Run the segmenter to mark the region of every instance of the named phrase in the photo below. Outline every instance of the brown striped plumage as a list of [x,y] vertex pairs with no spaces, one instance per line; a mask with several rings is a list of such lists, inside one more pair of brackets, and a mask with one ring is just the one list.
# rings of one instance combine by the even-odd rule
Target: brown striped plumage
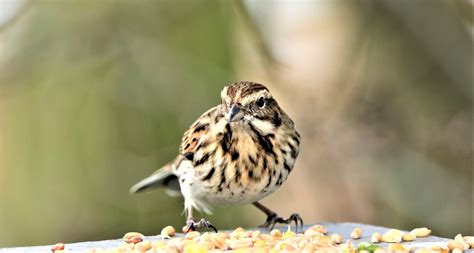
[[300,136],[294,127],[294,123],[280,107],[267,88],[261,84],[250,82],[237,82],[224,88],[221,93],[222,103],[209,110],[199,117],[184,134],[179,154],[176,159],[150,176],[141,181],[131,188],[132,193],[142,191],[153,186],[164,185],[172,191],[181,193],[185,200],[185,209],[188,214],[188,225],[192,228],[202,226],[212,226],[209,222],[202,220],[198,223],[194,222],[192,215],[192,208],[210,213],[210,205],[219,204],[223,205],[252,203],[268,215],[266,225],[272,226],[277,222],[296,222],[302,220],[295,214],[289,219],[283,219],[256,201],[274,192],[287,178],[293,167],[299,151]]

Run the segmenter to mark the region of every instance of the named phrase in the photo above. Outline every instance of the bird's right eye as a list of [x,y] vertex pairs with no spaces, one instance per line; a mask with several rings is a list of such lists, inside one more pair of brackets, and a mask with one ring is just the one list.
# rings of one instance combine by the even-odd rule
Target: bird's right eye
[[265,101],[264,97],[260,97],[256,102],[256,105],[261,108],[263,108],[265,105]]

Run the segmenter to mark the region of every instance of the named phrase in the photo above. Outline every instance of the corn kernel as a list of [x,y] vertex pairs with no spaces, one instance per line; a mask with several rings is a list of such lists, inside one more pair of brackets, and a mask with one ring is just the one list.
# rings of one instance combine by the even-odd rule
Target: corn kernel
[[331,241],[332,241],[337,244],[338,244],[342,243],[343,239],[342,235],[337,233],[335,233],[331,235]]
[[161,236],[166,238],[173,237],[175,235],[176,231],[176,229],[172,226],[165,226],[167,227],[163,228],[160,234]]
[[354,239],[358,239],[361,238],[362,234],[362,230],[358,227],[357,227],[351,232],[350,237]]
[[423,227],[421,228],[417,228],[413,229],[410,233],[411,233],[417,238],[425,237],[430,235],[431,234],[431,230],[427,229],[429,228]]
[[371,242],[374,243],[380,243],[382,240],[382,235],[380,233],[376,232],[372,234],[371,238]]
[[402,236],[402,240],[407,242],[412,241],[417,238],[415,236],[413,233],[404,233]]
[[144,238],[143,234],[136,232],[128,232],[123,236],[123,240],[127,243],[133,243],[135,244],[140,242],[143,241],[143,237]]
[[394,229],[390,229],[390,230],[383,234],[382,237],[382,241],[392,243],[398,243],[402,241],[402,233],[400,230]]
[[461,243],[463,246],[463,250],[466,250],[470,248],[470,246],[464,239],[461,234],[459,234],[455,236],[454,240]]

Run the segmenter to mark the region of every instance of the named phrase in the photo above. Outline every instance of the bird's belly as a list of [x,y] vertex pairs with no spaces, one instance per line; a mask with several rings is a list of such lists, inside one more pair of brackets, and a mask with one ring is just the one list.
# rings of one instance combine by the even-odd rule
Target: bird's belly
[[236,205],[252,203],[258,201],[262,199],[268,195],[274,192],[274,190],[268,190],[265,192],[258,191],[254,191],[248,190],[250,191],[243,191],[239,194],[233,194],[235,195],[225,193],[217,194],[214,196],[206,195],[204,200],[208,203],[216,205]]
[[197,190],[196,188],[193,192],[194,198],[198,199],[203,202],[212,205],[235,205],[252,203],[262,199],[272,193],[278,189],[280,185],[276,183],[278,179],[273,179],[274,183],[270,183],[268,186],[268,178],[262,178],[262,180],[248,184],[245,186],[238,185],[242,182],[240,182],[221,189],[217,186],[196,185]]

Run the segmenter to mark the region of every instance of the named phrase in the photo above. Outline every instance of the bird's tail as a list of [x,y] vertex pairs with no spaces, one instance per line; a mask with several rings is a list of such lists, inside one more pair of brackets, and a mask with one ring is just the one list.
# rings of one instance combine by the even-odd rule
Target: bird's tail
[[179,182],[177,177],[174,173],[176,167],[179,163],[178,158],[167,164],[149,176],[140,181],[131,187],[129,191],[131,195],[132,194],[149,191],[154,189],[160,186],[166,187],[167,193],[171,195],[175,195],[180,193],[180,189]]

